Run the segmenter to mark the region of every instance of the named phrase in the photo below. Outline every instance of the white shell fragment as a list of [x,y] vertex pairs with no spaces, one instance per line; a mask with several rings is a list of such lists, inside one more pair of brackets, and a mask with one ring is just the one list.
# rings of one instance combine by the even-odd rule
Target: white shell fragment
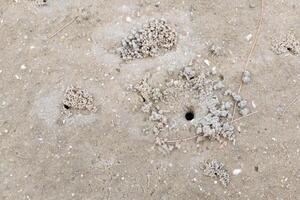
[[232,173],[232,174],[236,176],[240,174],[242,171],[241,169],[234,169]]

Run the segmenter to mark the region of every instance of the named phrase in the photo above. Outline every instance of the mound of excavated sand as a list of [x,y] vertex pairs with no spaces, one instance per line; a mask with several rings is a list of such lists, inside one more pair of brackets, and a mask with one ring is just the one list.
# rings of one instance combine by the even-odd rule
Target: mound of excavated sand
[[129,35],[121,41],[122,46],[120,49],[120,54],[122,59],[127,60],[137,59],[156,56],[160,51],[173,49],[176,45],[177,41],[177,34],[175,30],[163,19],[158,19],[160,20],[155,19],[143,25],[143,28],[139,30],[133,29]]

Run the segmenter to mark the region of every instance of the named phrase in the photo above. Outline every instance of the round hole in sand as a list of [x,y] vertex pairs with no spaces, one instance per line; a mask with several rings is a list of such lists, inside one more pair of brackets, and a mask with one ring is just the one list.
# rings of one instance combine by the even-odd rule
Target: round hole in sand
[[189,121],[193,120],[195,116],[194,117],[194,112],[192,111],[188,111],[187,113],[186,111],[185,118],[188,122]]
[[63,105],[65,109],[70,109],[70,106],[69,106],[65,104]]

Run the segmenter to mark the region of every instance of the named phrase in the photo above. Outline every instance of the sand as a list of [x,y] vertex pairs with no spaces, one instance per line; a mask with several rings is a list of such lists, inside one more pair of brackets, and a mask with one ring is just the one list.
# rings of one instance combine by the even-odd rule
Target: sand
[[[184,0],[171,0],[161,1],[139,0],[84,1],[74,0],[31,1],[27,0],[2,0],[0,6],[0,198],[6,200],[26,199],[39,200],[158,199],[292,199],[298,199],[300,195],[300,161],[300,67],[299,43],[300,37],[299,14],[300,4],[299,0],[265,1],[262,25],[255,49],[246,70],[245,64],[255,37],[260,15],[260,0]],[[147,48],[155,48],[149,55],[142,58],[125,60],[121,58],[119,51],[123,41],[133,29],[139,29],[153,19],[163,19],[177,33],[171,37],[172,45],[164,49],[160,43],[146,43]],[[207,71],[211,74],[200,84],[217,96],[220,104],[200,91],[199,87],[190,87],[196,77],[200,80]],[[72,85],[85,94],[64,108],[65,93]],[[152,96],[147,99],[147,91],[142,99],[136,88],[146,76],[151,77],[148,82]],[[234,132],[234,140],[212,132],[221,123]],[[207,174],[207,168],[210,161],[221,164],[217,175]],[[250,73],[240,93],[238,92],[245,70]],[[174,87],[181,78],[186,87]],[[237,106],[234,118],[230,118],[235,102]],[[208,123],[202,119],[209,119],[209,125],[203,126],[198,123]],[[227,88],[232,92],[227,95],[223,93]],[[70,111],[70,115],[64,114],[63,109]],[[174,93],[179,95],[165,99]],[[230,177],[228,182],[221,178]],[[215,115],[225,116],[218,119]],[[205,118],[210,111],[210,118]]]

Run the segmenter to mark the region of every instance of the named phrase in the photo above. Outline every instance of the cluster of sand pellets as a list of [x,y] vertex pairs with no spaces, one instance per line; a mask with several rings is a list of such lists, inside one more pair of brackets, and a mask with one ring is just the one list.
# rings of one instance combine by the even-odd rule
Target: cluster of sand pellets
[[227,187],[230,181],[230,176],[228,172],[223,163],[219,161],[214,159],[215,160],[207,161],[205,164],[204,174],[207,176],[215,178],[218,178],[221,184],[225,187]]
[[79,88],[77,87],[71,86],[66,89],[63,102],[63,108],[64,110],[73,111],[82,111],[95,112],[98,110],[97,109],[94,104],[94,99],[92,95],[91,95],[85,90]]
[[[139,107],[141,112],[146,113],[151,125],[143,130],[145,134],[150,133],[154,134],[156,138],[156,142],[160,148],[167,153],[173,150],[177,144],[169,143],[167,138],[174,137],[180,130],[182,124],[177,123],[182,120],[189,122],[190,127],[187,128],[191,135],[199,136],[199,141],[204,139],[227,139],[234,142],[236,137],[235,128],[231,122],[233,119],[233,106],[237,104],[238,113],[245,116],[249,114],[250,110],[247,105],[247,101],[237,94],[226,88],[222,80],[223,76],[214,71],[208,70],[204,67],[196,66],[187,66],[177,72],[169,73],[168,77],[162,82],[155,84],[151,84],[151,74],[147,74],[137,85],[129,87],[139,95],[141,99]],[[178,114],[178,112],[182,112],[181,119],[174,119],[171,117]]]
[[135,29],[131,30],[131,33],[125,38],[121,42],[122,46],[119,51],[122,59],[126,60],[139,59],[148,57],[152,57],[158,55],[162,51],[171,50],[176,46],[177,40],[177,33],[165,20],[161,19],[154,19],[143,25],[143,28],[139,30]]
[[29,0],[33,2],[35,6],[47,6],[48,4],[48,0]]
[[292,54],[296,55],[300,53],[300,41],[296,39],[294,33],[290,32],[288,34],[282,35],[278,38],[273,40],[272,45],[272,51],[279,55],[285,53],[289,52]]

